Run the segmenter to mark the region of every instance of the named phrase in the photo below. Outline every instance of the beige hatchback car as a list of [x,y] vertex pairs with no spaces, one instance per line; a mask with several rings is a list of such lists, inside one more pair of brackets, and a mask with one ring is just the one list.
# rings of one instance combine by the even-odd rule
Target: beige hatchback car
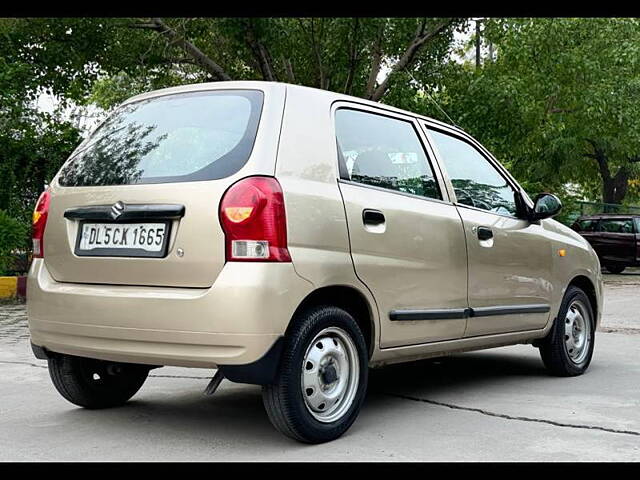
[[164,89],[137,96],[125,102],[74,151],[36,204],[33,232],[34,258],[28,278],[28,319],[35,356],[47,360],[53,384],[64,398],[87,409],[121,406],[139,390],[151,369],[167,365],[218,369],[206,391],[211,394],[223,378],[236,382],[262,385],[265,409],[276,429],[302,442],[316,443],[336,439],[354,423],[365,397],[369,367],[526,342],[539,348],[545,365],[553,375],[567,376],[583,374],[591,361],[602,305],[602,283],[598,258],[584,237],[550,218],[562,207],[555,196],[541,193],[533,202],[508,172],[479,143],[459,129],[397,108],[321,90],[279,83],[251,82],[219,82]]

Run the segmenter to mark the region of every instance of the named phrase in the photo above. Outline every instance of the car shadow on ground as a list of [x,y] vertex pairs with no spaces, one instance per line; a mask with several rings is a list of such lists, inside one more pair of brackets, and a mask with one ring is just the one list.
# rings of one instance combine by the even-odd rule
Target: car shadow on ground
[[454,387],[463,387],[467,390],[486,388],[487,384],[498,381],[502,382],[511,380],[515,378],[523,379],[533,377],[544,377],[548,375],[542,362],[538,357],[524,356],[517,356],[504,352],[473,352],[445,357],[387,366],[383,368],[370,370],[369,383],[369,391],[373,393],[378,392],[382,393],[399,390],[419,390],[427,394],[435,394],[443,392]]
[[604,276],[606,281],[608,277],[622,277],[627,276],[627,277],[631,276],[640,277],[640,268],[626,268],[623,272],[614,274],[608,271],[604,268],[602,268],[601,271]]
[[[137,396],[123,407],[106,410],[71,409],[60,413],[62,421],[99,422],[102,432],[119,436],[135,427],[136,435],[162,436],[170,431],[174,441],[191,442],[207,437],[212,443],[240,441],[243,445],[257,444],[277,452],[284,446],[305,446],[281,436],[271,425],[262,404],[260,387],[228,383],[211,397],[201,394],[208,380],[189,380],[182,389],[166,383],[166,379],[152,377]],[[348,434],[356,434],[370,422],[374,422],[380,413],[394,407],[388,395],[419,390],[421,397],[435,395],[453,389],[463,389],[467,392],[481,391],[493,382],[504,382],[519,378],[524,380],[547,376],[541,361],[533,357],[520,357],[498,352],[471,353],[389,366],[370,370],[368,394],[361,413],[361,421],[357,422]],[[162,369],[153,371],[161,376]]]

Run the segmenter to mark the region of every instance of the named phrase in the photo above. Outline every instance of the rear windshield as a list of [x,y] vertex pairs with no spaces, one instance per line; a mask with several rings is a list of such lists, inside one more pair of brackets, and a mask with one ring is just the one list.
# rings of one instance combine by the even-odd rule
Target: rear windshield
[[75,152],[61,170],[58,179],[61,186],[90,186],[140,184],[210,180],[227,177],[242,168],[250,156],[256,135],[263,102],[263,92],[251,90],[227,90],[167,95],[124,105],[114,112],[92,135],[83,147]]

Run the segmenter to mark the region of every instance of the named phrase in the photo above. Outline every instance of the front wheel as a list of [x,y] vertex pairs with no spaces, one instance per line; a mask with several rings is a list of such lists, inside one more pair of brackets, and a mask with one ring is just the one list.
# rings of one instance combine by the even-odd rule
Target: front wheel
[[563,299],[559,313],[548,335],[540,344],[540,351],[543,362],[550,373],[557,376],[574,376],[583,374],[590,364],[593,353],[595,336],[595,319],[590,301],[584,291],[575,286],[570,286],[567,290]]
[[304,443],[321,443],[338,438],[350,427],[357,417],[365,396],[368,377],[368,357],[366,344],[362,332],[352,316],[344,310],[330,306],[322,306],[305,311],[294,319],[286,338],[284,350],[275,382],[263,387],[263,402],[271,423],[282,433]]
[[96,409],[113,407],[123,405],[140,389],[147,377],[150,367],[136,364],[117,363],[88,358],[60,354],[56,354],[48,359],[48,369],[54,386],[65,399],[74,404],[89,409]]

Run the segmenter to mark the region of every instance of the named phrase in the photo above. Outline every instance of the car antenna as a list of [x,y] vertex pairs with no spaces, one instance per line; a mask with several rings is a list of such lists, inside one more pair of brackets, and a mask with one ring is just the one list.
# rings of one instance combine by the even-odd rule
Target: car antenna
[[[449,121],[453,126],[459,129],[461,129],[440,105],[429,93],[425,88],[423,91],[428,97],[432,102],[439,110]],[[407,70],[407,71],[416,84],[418,84],[417,80],[415,78],[411,72]]]

